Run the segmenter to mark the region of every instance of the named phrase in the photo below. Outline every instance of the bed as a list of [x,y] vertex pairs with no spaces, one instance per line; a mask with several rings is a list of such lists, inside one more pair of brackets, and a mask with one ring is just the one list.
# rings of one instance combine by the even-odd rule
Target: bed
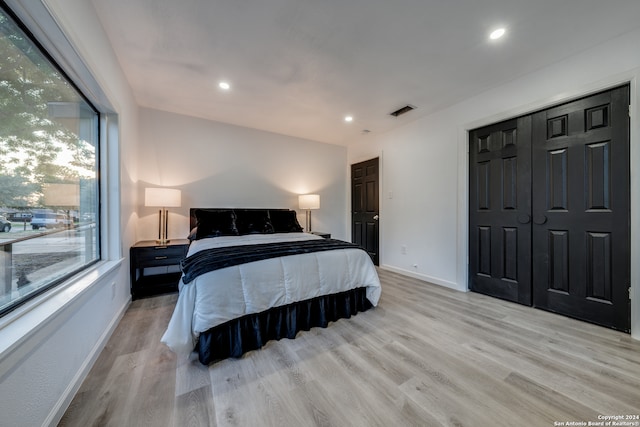
[[183,273],[179,283],[179,294],[177,303],[162,341],[180,356],[196,350],[200,362],[206,365],[225,358],[242,356],[245,352],[261,348],[267,341],[295,337],[299,331],[317,327],[327,327],[329,322],[349,317],[377,305],[381,292],[380,284],[376,270],[367,252],[355,245],[302,232],[294,211],[286,209],[210,209],[192,208],[190,212],[191,240],[187,256],[181,264]]

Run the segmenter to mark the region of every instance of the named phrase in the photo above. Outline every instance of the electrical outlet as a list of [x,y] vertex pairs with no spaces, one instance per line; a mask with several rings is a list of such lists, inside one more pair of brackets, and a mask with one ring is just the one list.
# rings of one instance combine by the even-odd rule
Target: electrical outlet
[[401,254],[406,255],[407,253],[407,249],[406,245],[402,245],[400,249]]
[[111,283],[112,296],[112,300],[115,299],[116,293],[116,283],[114,282]]

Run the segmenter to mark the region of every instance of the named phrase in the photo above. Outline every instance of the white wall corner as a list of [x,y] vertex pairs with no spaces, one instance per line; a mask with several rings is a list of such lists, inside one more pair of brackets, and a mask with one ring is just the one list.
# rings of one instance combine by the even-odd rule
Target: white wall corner
[[412,271],[389,265],[382,264],[380,267],[382,269],[417,279],[428,283],[437,285],[458,291],[465,292],[467,291],[466,287],[461,286],[457,283],[453,282],[443,279]]

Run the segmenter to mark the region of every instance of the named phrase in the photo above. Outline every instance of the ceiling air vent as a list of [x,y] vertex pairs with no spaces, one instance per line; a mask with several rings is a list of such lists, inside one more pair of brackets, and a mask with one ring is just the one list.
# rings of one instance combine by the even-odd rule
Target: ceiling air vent
[[390,113],[391,116],[397,117],[406,113],[416,108],[417,107],[415,107],[411,105],[407,105],[403,107],[402,107],[397,110]]

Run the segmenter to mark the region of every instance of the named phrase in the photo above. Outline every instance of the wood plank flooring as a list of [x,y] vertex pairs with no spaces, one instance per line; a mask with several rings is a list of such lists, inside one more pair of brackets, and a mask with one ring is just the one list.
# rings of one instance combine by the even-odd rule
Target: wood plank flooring
[[263,349],[246,354],[242,359],[228,359],[205,368],[194,358],[179,361],[159,340],[170,318],[177,295],[167,295],[134,301],[62,419],[59,426],[481,426],[556,426],[573,422],[598,422],[601,415],[640,416],[640,343],[619,332],[477,294],[457,292],[386,271],[379,271],[384,293],[377,308],[298,335],[296,339],[268,343]]

